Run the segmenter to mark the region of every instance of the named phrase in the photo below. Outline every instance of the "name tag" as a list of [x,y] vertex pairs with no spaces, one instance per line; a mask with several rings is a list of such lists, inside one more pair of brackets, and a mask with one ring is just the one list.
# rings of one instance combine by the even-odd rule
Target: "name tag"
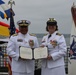
[[18,42],[23,42],[23,40],[21,39],[17,39]]

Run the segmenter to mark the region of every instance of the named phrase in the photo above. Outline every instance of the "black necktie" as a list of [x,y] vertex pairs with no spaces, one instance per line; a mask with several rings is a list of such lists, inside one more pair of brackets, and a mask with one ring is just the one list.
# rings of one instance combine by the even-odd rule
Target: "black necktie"
[[51,36],[51,33],[48,37],[48,40]]

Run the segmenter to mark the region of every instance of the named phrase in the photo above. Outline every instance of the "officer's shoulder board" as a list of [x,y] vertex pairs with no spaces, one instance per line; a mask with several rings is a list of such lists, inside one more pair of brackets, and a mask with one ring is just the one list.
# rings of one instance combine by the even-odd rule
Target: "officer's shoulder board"
[[17,36],[19,34],[15,33],[17,34],[13,34],[12,36]]
[[29,35],[31,36],[36,36],[36,35],[32,33],[32,34]]
[[57,33],[56,34],[56,35],[61,36],[63,34]]

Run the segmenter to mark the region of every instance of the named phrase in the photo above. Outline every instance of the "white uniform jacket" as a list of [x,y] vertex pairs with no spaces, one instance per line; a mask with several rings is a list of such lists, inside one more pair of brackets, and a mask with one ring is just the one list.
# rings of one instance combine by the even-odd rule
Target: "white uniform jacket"
[[33,48],[34,47],[35,48],[39,47],[38,41],[36,37],[35,36],[31,36],[31,35],[27,33],[28,34],[24,35],[20,33],[19,33],[16,35],[11,36],[7,46],[7,53],[11,58],[12,56],[12,62],[11,67],[12,65],[12,71],[16,72],[20,72],[25,73],[23,72],[29,73],[33,71],[34,71],[34,67],[35,63],[34,60],[26,60],[28,59],[23,60],[19,59],[19,46],[23,46],[29,48],[30,48],[29,41],[29,40],[33,40],[34,44]]
[[[66,55],[67,49],[66,43],[63,35],[59,35],[56,30],[51,36],[48,40],[49,33],[48,35],[47,33],[47,35],[43,37],[42,42],[43,45],[47,46],[48,50],[48,54],[52,56],[52,60],[43,59],[42,63],[42,67],[45,67],[52,68],[64,65],[64,56]],[[51,41],[55,41],[54,40],[58,43],[57,44],[54,48],[53,45],[51,43]]]

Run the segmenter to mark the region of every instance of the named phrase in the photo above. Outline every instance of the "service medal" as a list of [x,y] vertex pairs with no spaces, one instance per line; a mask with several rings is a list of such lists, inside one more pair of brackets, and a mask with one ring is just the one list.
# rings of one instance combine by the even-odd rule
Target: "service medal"
[[52,44],[54,48],[57,46],[57,41],[55,40],[51,41],[53,40],[50,40],[50,44]]
[[34,41],[33,40],[29,40],[29,44],[31,48],[34,46]]

